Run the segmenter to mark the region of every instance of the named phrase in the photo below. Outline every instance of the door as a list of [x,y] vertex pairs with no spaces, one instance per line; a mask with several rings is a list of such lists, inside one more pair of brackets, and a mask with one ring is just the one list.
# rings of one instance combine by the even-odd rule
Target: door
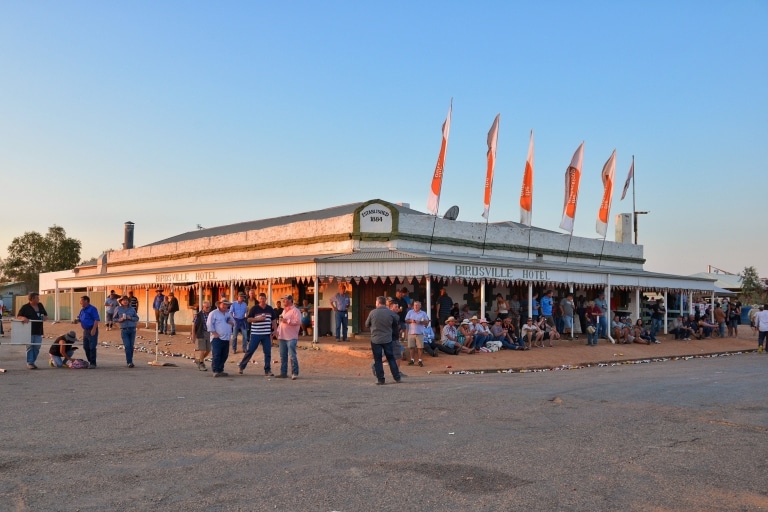
[[377,296],[387,296],[392,287],[392,284],[384,284],[380,282],[366,284],[361,282],[358,286],[357,303],[357,321],[359,328],[358,332],[367,333],[371,331],[364,325],[371,311],[376,308],[375,301]]

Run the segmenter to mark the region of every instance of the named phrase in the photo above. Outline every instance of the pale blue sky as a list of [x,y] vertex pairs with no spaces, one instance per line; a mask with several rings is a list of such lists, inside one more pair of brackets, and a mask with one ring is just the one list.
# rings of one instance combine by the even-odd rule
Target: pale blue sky
[[633,154],[636,159],[637,209],[652,212],[640,218],[640,243],[644,244],[648,270],[685,274],[705,271],[707,263],[735,273],[752,264],[767,278],[765,216],[768,127],[768,1],[747,0],[731,2],[491,2],[411,1],[239,2],[5,1],[0,7],[0,165],[2,172],[1,257],[14,237],[32,229],[44,233],[54,222],[82,241],[84,259],[121,246],[124,221],[135,221],[138,246],[194,229],[289,214],[375,198],[407,203],[423,212],[440,144],[440,131],[452,96],[455,104],[439,213],[456,203],[461,209],[460,220],[481,222],[487,132],[497,112],[501,117],[490,221],[519,220],[518,200],[531,128],[536,132],[533,225],[557,231],[562,211],[564,171],[580,142],[585,140],[584,165],[574,235],[598,238],[594,223],[603,191],[599,172],[615,147],[617,151],[616,188],[607,239],[613,239],[615,213],[631,212],[631,197],[618,201]]

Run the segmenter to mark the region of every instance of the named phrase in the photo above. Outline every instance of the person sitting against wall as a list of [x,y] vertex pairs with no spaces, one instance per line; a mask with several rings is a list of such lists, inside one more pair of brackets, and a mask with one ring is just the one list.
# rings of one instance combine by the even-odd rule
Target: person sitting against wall
[[634,342],[634,336],[630,333],[630,329],[621,319],[618,315],[615,315],[611,323],[611,333],[616,342],[620,344],[628,344]]
[[[552,340],[560,340],[560,335],[554,323],[550,324],[548,319],[546,316],[542,316],[538,322],[537,325],[540,331],[540,343],[537,345],[542,348],[547,347],[553,347]],[[547,341],[547,346],[543,343]]]
[[633,329],[634,333],[634,342],[642,344],[660,343],[651,332],[650,329],[646,328],[642,320],[643,319],[638,319],[634,325]]
[[68,367],[68,363],[77,349],[79,348],[72,345],[77,342],[76,334],[73,330],[65,334],[60,336],[54,341],[49,350],[49,354],[50,358],[49,365],[56,368]]
[[533,318],[529,317],[521,329],[521,337],[529,350],[533,345],[538,346],[538,343],[543,339],[543,334],[536,323],[535,323]]
[[684,317],[677,317],[673,320],[672,327],[669,332],[675,336],[674,340],[687,340],[691,334],[690,327],[686,327],[686,320],[688,320]]
[[456,355],[463,352],[468,353],[475,353],[474,349],[470,349],[462,345],[459,341],[459,332],[455,325],[456,320],[452,315],[446,319],[445,325],[442,330],[442,338],[440,342],[440,345],[445,348],[444,352]]
[[473,326],[470,320],[466,319],[461,322],[461,323],[458,329],[458,342],[463,346],[467,348],[472,348],[474,351],[474,335],[475,331]]
[[485,346],[486,342],[491,341],[493,337],[488,326],[488,322],[485,318],[479,319],[475,315],[471,320],[473,326],[475,331],[474,336],[474,347],[478,349]]
[[518,337],[516,333],[516,329],[511,317],[507,317],[501,324],[501,335],[498,339],[504,348],[512,350],[528,350],[523,339]]
[[697,329],[694,335],[699,339],[709,339],[714,329],[718,328],[718,324],[708,322],[704,316],[698,320],[697,325]]
[[468,304],[466,304],[462,307],[461,311],[458,316],[459,321],[463,322],[465,320],[470,320],[472,316]]

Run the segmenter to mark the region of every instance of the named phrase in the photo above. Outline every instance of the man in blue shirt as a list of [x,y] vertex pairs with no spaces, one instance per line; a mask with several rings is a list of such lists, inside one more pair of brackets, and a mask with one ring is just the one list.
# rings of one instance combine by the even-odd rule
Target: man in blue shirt
[[163,292],[162,288],[158,288],[156,291],[156,295],[153,302],[153,309],[155,314],[156,322],[158,329],[160,326],[160,309],[165,301],[165,297],[162,292]]
[[213,377],[224,377],[229,375],[223,371],[229,354],[229,344],[234,326],[234,321],[228,311],[230,304],[226,299],[222,299],[216,302],[217,309],[213,311],[208,315],[207,324],[207,329],[210,334],[211,340],[212,364]]
[[594,300],[594,303],[602,312],[598,320],[598,329],[597,336],[600,338],[607,338],[608,332],[608,324],[606,315],[608,311],[608,305],[604,293],[600,293],[598,298]]
[[241,292],[238,295],[237,300],[230,307],[230,313],[235,322],[232,339],[232,349],[233,353],[237,354],[237,345],[238,335],[242,334],[242,351],[246,352],[248,345],[248,330],[246,321],[246,317],[248,312],[248,305],[245,301],[246,297],[245,293]]
[[100,320],[99,314],[97,308],[90,304],[90,298],[87,296],[82,296],[80,300],[81,308],[78,319],[83,330],[83,346],[86,357],[89,364],[89,368],[96,368],[96,356],[98,341],[98,328]]
[[555,326],[554,320],[552,315],[553,311],[553,294],[552,290],[547,290],[541,300],[541,312],[542,316],[546,319],[548,326]]
[[341,283],[338,289],[338,293],[331,298],[331,305],[335,313],[336,326],[335,329],[336,341],[348,341],[347,337],[348,323],[348,311],[350,304],[350,299],[346,292],[346,285]]
[[130,305],[130,298],[127,296],[122,296],[119,301],[119,305],[114,312],[114,321],[119,325],[128,368],[134,368],[133,359],[134,347],[136,335],[136,325],[139,319],[137,313]]

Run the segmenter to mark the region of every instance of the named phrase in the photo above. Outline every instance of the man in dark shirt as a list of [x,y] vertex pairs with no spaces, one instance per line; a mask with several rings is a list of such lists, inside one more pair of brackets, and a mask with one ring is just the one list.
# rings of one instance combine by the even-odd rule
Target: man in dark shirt
[[376,297],[376,308],[369,314],[365,325],[370,329],[371,335],[371,346],[374,358],[374,368],[377,379],[377,385],[381,385],[385,384],[385,379],[382,358],[382,354],[386,357],[394,380],[399,383],[401,380],[401,375],[393,353],[393,333],[399,331],[399,316],[386,307],[386,297]]
[[437,311],[436,311],[440,326],[443,326],[448,317],[451,316],[451,309],[454,303],[452,299],[447,295],[445,288],[441,288],[439,292],[439,296],[436,302],[437,307]]
[[43,330],[43,323],[47,317],[47,312],[40,302],[38,293],[33,292],[28,295],[28,303],[21,307],[17,314],[17,319],[25,323],[32,321],[31,328],[31,344],[26,347],[27,369],[37,369],[35,363],[39,353],[42,342]]

